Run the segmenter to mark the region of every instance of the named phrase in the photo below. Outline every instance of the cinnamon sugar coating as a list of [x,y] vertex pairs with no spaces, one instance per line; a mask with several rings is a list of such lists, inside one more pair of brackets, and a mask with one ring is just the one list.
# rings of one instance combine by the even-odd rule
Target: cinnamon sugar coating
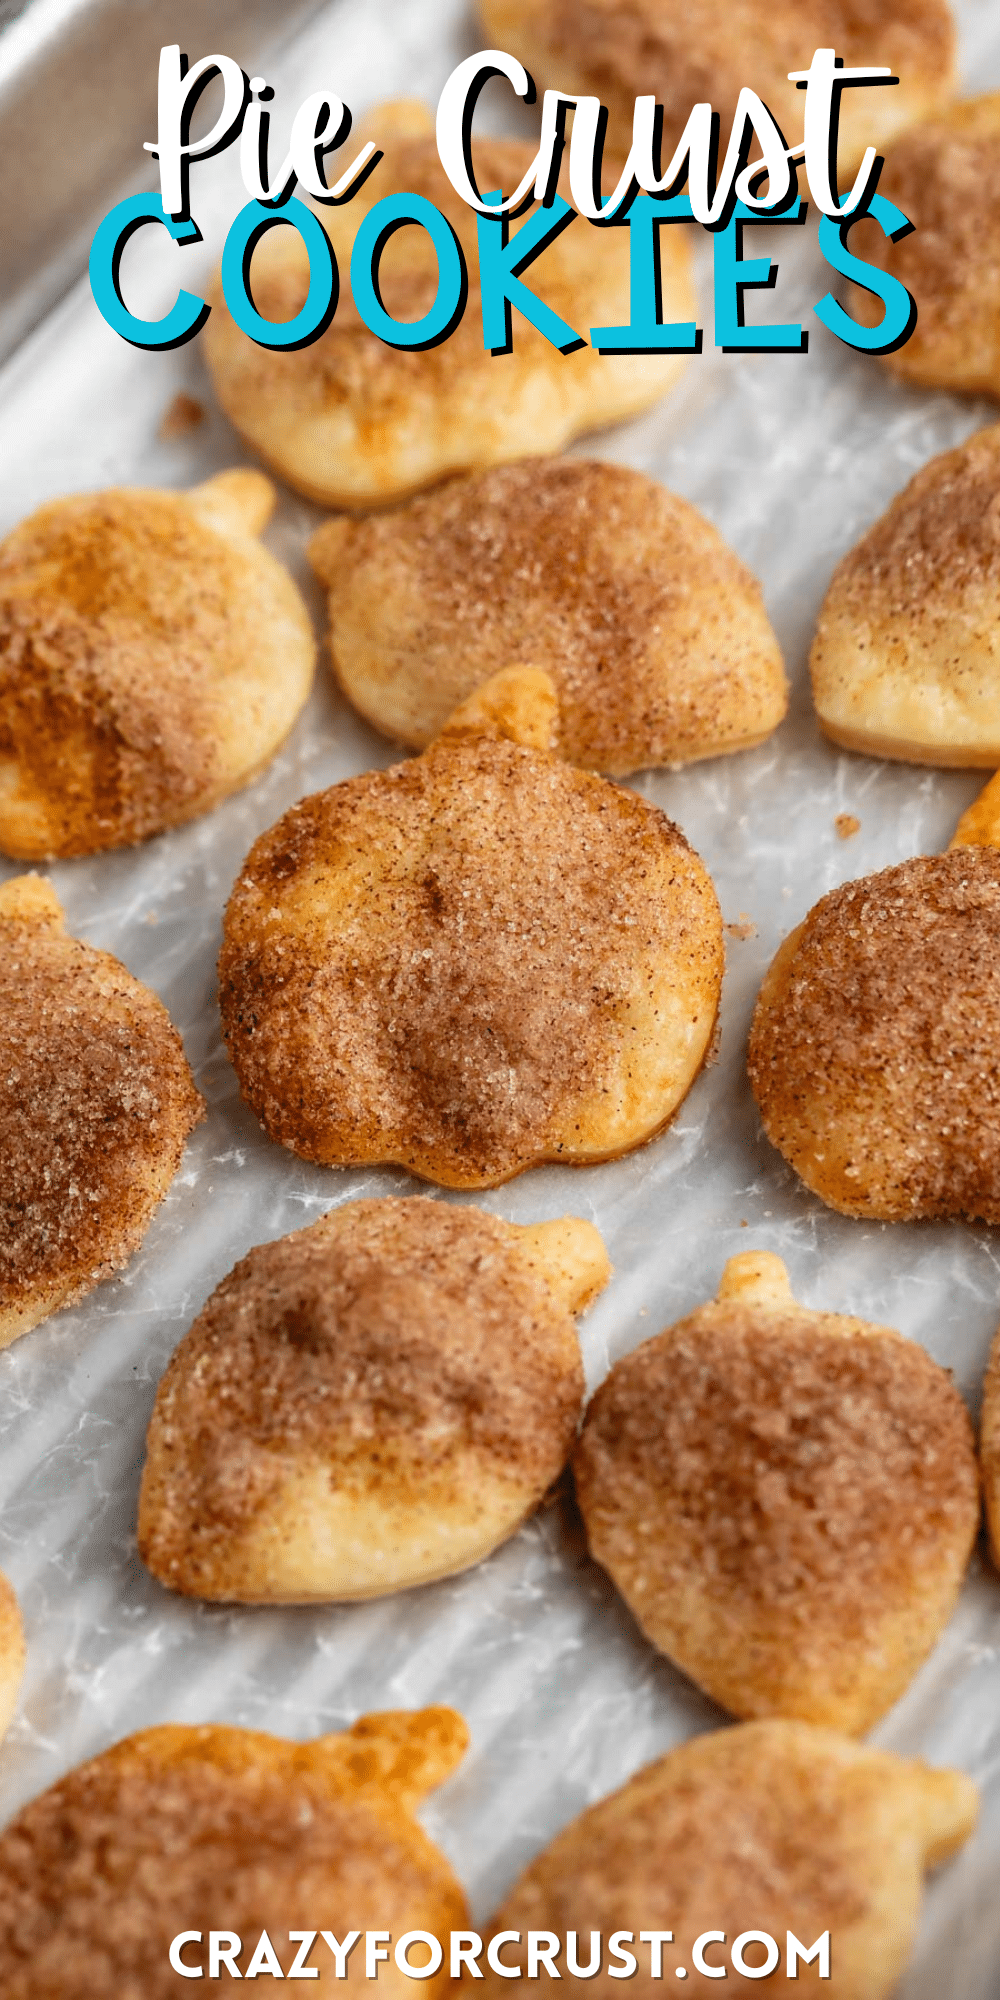
[[490,45],[515,53],[524,63],[538,87],[596,94],[610,110],[612,135],[623,148],[630,142],[635,97],[652,93],[664,109],[663,164],[665,168],[694,104],[708,100],[721,117],[724,147],[743,85],[756,90],[773,113],[791,145],[802,137],[804,97],[788,79],[789,71],[807,69],[816,47],[834,48],[847,66],[889,65],[900,81],[894,88],[843,92],[839,152],[841,179],[854,172],[868,143],[880,150],[900,131],[935,112],[954,88],[955,30],[946,0],[767,0],[690,0],[682,9],[658,0],[478,0]]
[[22,858],[77,855],[129,844],[201,814],[258,773],[290,729],[310,689],[316,648],[304,604],[290,577],[255,538],[273,506],[274,490],[258,473],[224,473],[188,494],[119,489],[51,502],[22,522],[0,546],[0,851]]
[[995,1059],[1000,1023],[1000,857],[993,849],[964,847],[940,856],[916,858],[842,886],[823,897],[778,952],[759,995],[750,1036],[748,1073],[767,1134],[812,1190],[843,1213],[892,1221],[951,1215],[1000,1222],[1000,1080]]
[[58,902],[47,884],[28,876],[0,886],[0,1292],[0,1346],[6,1345],[59,1307],[74,1302],[129,1260],[180,1164],[184,1142],[204,1111],[178,1036],[159,1000],[113,957],[66,936]]
[[[340,1939],[350,1927],[447,1931],[468,1920],[463,1894],[447,1862],[411,1816],[416,1798],[458,1761],[468,1736],[453,1710],[428,1710],[409,1715],[367,1716],[349,1733],[300,1744],[237,1729],[165,1727],[135,1735],[70,1773],[24,1809],[0,1837],[0,1974],[5,2000],[93,2000],[101,1993],[128,2000],[173,2000],[181,1977],[169,1967],[169,1944],[182,1930],[200,1930],[205,1943],[186,1950],[188,1964],[206,1963],[209,1931],[233,1931],[244,1943],[237,1962],[245,1977],[259,1934],[266,1929],[286,1976],[297,1949],[287,1933],[328,1924]],[[309,1961],[321,1970],[313,1991],[334,1983],[334,1960],[320,1940]],[[380,1978],[394,1996],[410,1986],[390,1959]],[[415,1791],[406,1765],[419,1765],[423,1735],[431,1753]],[[444,1990],[439,1974],[425,1983],[432,1996]]]
[[251,1601],[374,1596],[466,1567],[516,1530],[563,1468],[576,1435],[585,1383],[562,1270],[554,1289],[547,1276],[547,1239],[566,1240],[580,1272],[591,1257],[606,1261],[597,1233],[581,1221],[524,1230],[476,1210],[410,1199],[351,1201],[304,1230],[253,1250],[217,1288],[170,1362],[151,1421],[139,1513],[139,1553],[164,1584],[194,1595]]
[[[711,1991],[708,1976],[691,1973],[691,1944],[706,1931],[724,1931],[727,1944],[706,1947],[706,1964],[724,1967],[734,1940],[747,1930],[762,1930],[784,1945],[789,1930],[808,1947],[829,1930],[834,1984],[819,1980],[819,1962],[797,1968],[798,1991],[837,1994],[837,2000],[888,2000],[905,1966],[916,1925],[924,1870],[943,1861],[965,1841],[976,1821],[977,1791],[963,1774],[857,1746],[830,1731],[787,1720],[748,1723],[696,1737],[640,1770],[627,1784],[576,1818],[527,1869],[484,1930],[488,1937],[502,1930],[521,1931],[521,1964],[528,1930],[577,1931],[582,1964],[586,1964],[590,1932],[600,1928],[604,1949],[601,1972],[588,1983],[595,2000],[616,2000],[622,1981],[608,1971],[607,1938],[618,1930],[631,1931],[639,1967],[627,1990],[652,1996],[670,1990],[678,1964],[690,1975],[684,1987]],[[662,1979],[650,1978],[649,1945],[639,1943],[639,1931],[658,1929],[674,1936],[662,1945]],[[505,1983],[490,1970],[482,1990],[485,2000],[498,2000]],[[746,1945],[746,1965],[761,1964],[761,1947]],[[785,1951],[771,1984],[785,1984]],[[516,1947],[506,1947],[506,1962],[518,1963]]]
[[837,568],[822,607],[810,658],[815,703],[825,732],[845,747],[915,762],[995,768],[1000,764],[1000,670],[995,643],[1000,607],[1000,426],[993,426],[927,463]]
[[245,1096],[271,1136],[307,1158],[330,1164],[393,1162],[447,1186],[489,1187],[544,1159],[598,1160],[645,1142],[669,1121],[705,1059],[713,1031],[722,972],[721,918],[709,876],[676,827],[645,800],[474,723],[445,733],[420,759],[348,780],[295,806],[252,849],[228,905],[219,973],[224,1035]]
[[[523,281],[588,344],[564,355],[514,309],[512,351],[500,358],[484,350],[480,304],[477,217],[451,186],[439,162],[431,113],[419,104],[389,103],[376,107],[350,141],[373,140],[385,158],[347,205],[319,212],[341,271],[341,294],[332,326],[311,345],[292,354],[263,349],[237,330],[217,287],[203,340],[216,394],[241,435],[292,485],[323,505],[366,508],[386,504],[461,469],[562,449],[573,437],[641,410],[660,398],[684,369],[684,356],[600,356],[588,343],[591,326],[628,325],[630,290],[627,230],[598,230],[577,216],[531,265]],[[470,294],[462,320],[443,343],[421,352],[392,348],[370,332],[356,311],[346,279],[357,227],[376,202],[400,189],[427,199],[446,217],[462,246]],[[439,287],[437,258],[426,232],[416,224],[400,230],[385,248],[379,268],[379,292],[387,312],[400,321],[414,321],[429,312]],[[294,229],[271,231],[253,255],[252,282],[255,304],[265,319],[288,319],[303,307],[310,280],[304,245]],[[661,232],[662,311],[665,322],[687,322],[696,317],[686,232],[674,227]],[[513,193],[536,157],[534,143],[490,138],[474,143],[476,181],[483,190]]]
[[591,1553],[608,1570],[648,1636],[717,1700],[738,1715],[785,1715],[855,1733],[865,1730],[898,1698],[937,1639],[954,1606],[979,1526],[978,1476],[970,1419],[957,1389],[921,1347],[884,1328],[800,1307],[788,1304],[718,1300],[682,1320],[617,1363],[591,1403],[573,1465]]
[[560,703],[559,748],[571,763],[620,776],[649,765],[690,761],[757,745],[778,725],[786,709],[782,660],[755,580],[698,511],[640,473],[613,465],[570,459],[529,460],[468,475],[388,516],[327,522],[312,539],[309,556],[328,592],[333,663],[339,682],[355,706],[386,735],[422,748],[477,684],[524,653],[551,675]]
[[[888,152],[880,188],[914,224],[913,232],[891,244],[872,221],[861,221],[851,235],[856,254],[886,269],[912,292],[918,311],[917,325],[906,343],[883,361],[894,373],[913,383],[967,393],[1000,396],[1000,222],[994,193],[1000,173],[1000,92],[954,104],[901,138]],[[881,306],[867,293],[857,292],[851,310],[871,322],[881,318]]]

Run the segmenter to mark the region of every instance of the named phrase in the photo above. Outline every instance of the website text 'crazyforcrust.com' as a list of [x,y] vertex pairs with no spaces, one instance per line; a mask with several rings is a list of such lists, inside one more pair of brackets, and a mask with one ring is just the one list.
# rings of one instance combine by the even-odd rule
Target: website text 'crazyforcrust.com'
[[495,1975],[509,1979],[563,1978],[588,1979],[603,1971],[611,1978],[628,1980],[636,1976],[687,1978],[689,1969],[703,1977],[763,1979],[782,1967],[788,1978],[797,1979],[800,1965],[814,1965],[819,1979],[830,1978],[830,1932],[807,1944],[787,1930],[783,1942],[763,1930],[746,1930],[731,1940],[722,1929],[702,1932],[682,1956],[678,1945],[665,1965],[664,1948],[675,1944],[670,1930],[616,1931],[605,1940],[600,1932],[500,1931],[487,1940],[472,1930],[452,1931],[444,1941],[428,1931],[410,1930],[394,1940],[390,1932],[348,1930],[341,1939],[329,1930],[297,1930],[245,1940],[232,1931],[190,1931],[181,1932],[170,1942],[170,1965],[186,1978],[320,1978],[320,1959],[333,1959],[336,1977],[377,1980],[380,1966],[390,1961],[409,1979],[426,1979],[442,1971],[447,1953],[450,1978],[485,1978],[482,1958]]

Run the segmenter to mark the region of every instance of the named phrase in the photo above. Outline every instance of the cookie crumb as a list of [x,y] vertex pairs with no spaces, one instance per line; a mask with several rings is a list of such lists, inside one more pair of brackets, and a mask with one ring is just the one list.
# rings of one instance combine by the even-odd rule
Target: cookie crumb
[[178,392],[166,409],[159,425],[157,435],[161,441],[169,441],[185,435],[202,424],[205,418],[205,409],[198,400],[184,392]]
[[834,824],[837,835],[841,840],[846,840],[857,834],[861,827],[861,822],[855,815],[847,813],[840,813],[835,818]]
[[737,922],[726,923],[725,929],[728,934],[742,941],[748,940],[757,936],[757,926],[747,913],[741,911]]

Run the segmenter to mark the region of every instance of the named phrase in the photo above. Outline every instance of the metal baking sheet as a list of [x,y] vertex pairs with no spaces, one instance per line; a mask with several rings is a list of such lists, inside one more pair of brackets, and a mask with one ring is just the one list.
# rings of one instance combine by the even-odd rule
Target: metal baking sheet
[[[223,1720],[303,1736],[342,1725],[366,1707],[451,1701],[469,1718],[473,1745],[462,1769],[424,1813],[484,1917],[524,1862],[573,1815],[688,1733],[720,1726],[724,1717],[646,1644],[584,1548],[569,1508],[553,1503],[491,1559],[460,1578],[379,1603],[331,1609],[220,1609],[169,1598],[139,1565],[133,1530],[145,1428],[164,1363],[212,1287],[245,1250],[357,1195],[416,1191],[405,1175],[314,1170],[267,1141],[243,1104],[220,1040],[213,977],[223,904],[251,840],[298,796],[395,755],[346,708],[323,669],[306,715],[264,779],[205,819],[134,850],[52,868],[73,931],[117,953],[169,1006],[211,1107],[169,1195],[128,1271],[0,1356],[0,1558],[22,1598],[30,1650],[23,1700],[0,1760],[3,1818],[69,1767],[129,1731],[157,1722]],[[837,753],[816,731],[805,660],[817,608],[836,560],[920,465],[995,414],[990,406],[904,389],[816,327],[808,356],[727,358],[707,349],[660,408],[579,448],[648,470],[701,507],[760,576],[794,685],[791,715],[775,738],[755,753],[638,780],[681,824],[712,870],[727,920],[755,930],[729,939],[719,1063],[699,1080],[671,1131],[631,1158],[589,1170],[536,1170],[480,1202],[514,1221],[579,1212],[602,1228],[617,1276],[581,1329],[590,1382],[617,1356],[713,1293],[726,1256],[753,1246],[779,1251],[803,1300],[897,1325],[951,1369],[974,1409],[1000,1306],[1000,1236],[981,1226],[869,1226],[834,1216],[798,1186],[761,1134],[744,1073],[745,1034],[759,981],[781,936],[835,882],[943,844],[979,786],[974,774],[924,772]],[[101,322],[82,281],[21,348],[0,377],[0,529],[49,496],[116,483],[186,485],[247,456],[213,402],[197,344],[160,356],[131,350]],[[982,1824],[971,1845],[932,1883],[904,2000],[993,2000],[1000,1984],[1000,1911],[994,1890],[1000,1832],[1000,1581],[982,1555],[940,1646],[873,1740],[964,1768],[983,1786]],[[451,67],[482,40],[464,0],[338,0],[299,32],[267,72],[288,118],[307,91],[330,86],[358,112],[389,94],[436,96]],[[164,310],[179,279],[198,288],[243,197],[229,156],[194,170],[192,202],[206,241],[182,254],[150,230],[130,244],[123,278],[142,310]],[[813,232],[760,231],[781,263],[773,316],[793,320],[828,288]],[[964,87],[1000,86],[1000,21],[993,0],[960,0]],[[322,615],[303,552],[319,511],[286,492],[268,538]],[[172,442],[157,437],[162,414],[180,389],[205,404],[206,422]],[[847,811],[862,821],[854,839],[839,840],[833,821]]]
[[30,0],[26,7],[0,2],[0,120],[5,210],[0,246],[0,359],[4,359],[84,269],[95,224],[115,200],[155,183],[156,169],[141,143],[155,134],[158,51],[163,42],[174,40],[186,51],[195,43],[201,52],[227,51],[236,38],[246,67],[263,60],[323,5],[323,0],[283,0],[279,11],[270,0],[172,0],[166,9],[156,0]]

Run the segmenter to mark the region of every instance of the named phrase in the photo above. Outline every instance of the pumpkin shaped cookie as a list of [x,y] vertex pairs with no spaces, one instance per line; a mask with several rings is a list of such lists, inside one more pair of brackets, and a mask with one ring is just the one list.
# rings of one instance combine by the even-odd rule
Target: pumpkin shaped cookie
[[548,748],[556,720],[555,693],[547,675],[524,668],[495,676],[464,705],[421,758],[348,780],[295,805],[251,850],[228,904],[219,969],[224,1035],[245,1096],[271,1136],[306,1158],[333,1166],[393,1162],[449,1187],[487,1187],[546,1159],[580,1163],[616,1157],[651,1138],[669,1122],[709,1053],[723,972],[721,920],[710,877],[677,828],[646,800],[568,765]]
[[638,472],[610,464],[567,458],[524,461],[462,476],[394,513],[362,520],[334,519],[316,531],[309,557],[328,594],[331,652],[337,679],[354,706],[385,735],[420,749],[433,739],[457,705],[528,645],[532,663],[550,674],[559,697],[559,750],[572,763],[618,776],[652,765],[684,763],[755,746],[771,733],[785,714],[787,695],[781,656],[755,580],[698,510]]
[[[778,1946],[772,1985],[798,1980],[796,1991],[836,1994],[836,2000],[889,2000],[904,1969],[917,1924],[924,1872],[946,1860],[970,1836],[977,1814],[977,1789],[966,1775],[856,1745],[833,1732],[784,1719],[747,1723],[696,1737],[640,1770],[622,1788],[582,1813],[529,1865],[484,1931],[520,1933],[522,1967],[528,1931],[553,1933],[561,1946],[570,1931],[585,1963],[588,1938],[599,1930],[604,1953],[588,1991],[599,2000],[614,2000],[621,1990],[622,1964],[610,1957],[611,1944],[625,1945],[639,1964],[627,1990],[652,1996],[681,1985],[676,1970],[683,1967],[685,1991],[711,1992],[740,1946],[747,1977],[762,1978],[762,1931]],[[829,1968],[797,1958],[791,1972],[789,1932],[807,1951],[827,1933]],[[662,1977],[651,1971],[651,1946],[639,1932],[660,1932]],[[483,2000],[497,2000],[507,1983],[489,1971]],[[517,1946],[506,1944],[503,1963],[518,1963]],[[704,1969],[691,1966],[697,1940]]]
[[648,1637],[715,1699],[739,1716],[785,1715],[855,1733],[863,1732],[899,1697],[935,1643],[954,1606],[980,1523],[978,1479],[971,1423],[959,1392],[923,1348],[889,1329],[796,1304],[780,1258],[747,1252],[727,1263],[717,1299],[620,1359],[593,1398],[574,1458],[576,1488],[591,1551],[611,1575]]
[[305,605],[290,576],[257,539],[274,506],[274,488],[259,472],[225,472],[187,493],[121,489],[49,502],[21,523],[0,546],[0,851],[18,858],[66,857],[127,845],[201,815],[259,774],[287,735],[308,697],[314,669],[315,642]]
[[[468,1920],[463,1893],[447,1862],[412,1816],[423,1795],[442,1782],[464,1754],[468,1731],[453,1709],[368,1714],[347,1731],[301,1743],[223,1725],[155,1727],[127,1738],[64,1777],[21,1811],[0,1837],[0,1983],[6,2000],[92,2000],[99,1994],[173,2000],[183,1975],[171,1966],[172,1945],[187,1973],[219,1978],[209,1959],[210,1933],[221,1934],[228,1977],[288,1976],[299,1947],[289,1932],[313,1938],[307,1962],[318,1974],[313,1990],[335,1987],[335,1959],[315,1928],[323,1921],[339,1942],[353,1929],[390,1927],[394,1939],[412,1927],[442,1934]],[[379,1981],[397,1999],[411,1984],[390,1956]],[[438,1996],[448,1983],[445,1969],[427,1979],[424,1990]]]
[[[291,353],[262,348],[236,327],[217,286],[204,336],[206,356],[220,404],[249,444],[296,489],[326,506],[368,508],[395,501],[458,470],[561,449],[578,435],[636,413],[662,397],[684,367],[683,355],[600,355],[589,343],[590,327],[630,324],[629,231],[594,227],[578,216],[532,262],[524,281],[583,341],[577,350],[563,353],[515,311],[511,351],[496,356],[484,347],[476,213],[454,191],[439,161],[431,114],[418,104],[384,104],[369,115],[363,131],[385,157],[346,206],[321,210],[342,276],[334,321],[314,343]],[[459,240],[468,274],[469,298],[462,319],[442,344],[413,351],[389,346],[367,328],[353,303],[347,278],[357,228],[378,201],[401,190],[433,203]],[[417,321],[429,312],[438,291],[438,261],[427,232],[415,224],[399,231],[383,251],[377,285],[384,309],[398,321]],[[272,229],[254,252],[251,277],[255,307],[265,319],[289,319],[302,307],[309,287],[308,253],[294,228]],[[684,228],[659,231],[663,322],[692,322],[696,311]],[[536,148],[526,141],[485,139],[473,148],[479,188],[513,193],[534,160]]]
[[781,945],[762,983],[751,1027],[747,1069],[765,1131],[809,1188],[844,1214],[886,1221],[955,1216],[1000,1222],[1000,1076],[996,1062],[1000,1005],[1000,785],[995,777],[962,820],[948,853],[911,859],[829,891]]
[[187,1136],[205,1113],[177,1033],[160,1001],[113,957],[67,936],[60,906],[49,884],[35,875],[10,879],[0,887],[0,1286],[0,1348],[58,1309],[80,1299],[105,1277],[122,1268],[136,1249],[178,1168]]
[[480,1560],[517,1530],[561,1472],[575,1439],[585,1387],[573,1316],[606,1282],[609,1266],[598,1231],[576,1218],[524,1227],[427,1199],[351,1201],[283,1240],[255,1248],[218,1287],[172,1358],[151,1418],[139,1513],[139,1553],[169,1587],[206,1598],[270,1602],[374,1597],[456,1572]]

